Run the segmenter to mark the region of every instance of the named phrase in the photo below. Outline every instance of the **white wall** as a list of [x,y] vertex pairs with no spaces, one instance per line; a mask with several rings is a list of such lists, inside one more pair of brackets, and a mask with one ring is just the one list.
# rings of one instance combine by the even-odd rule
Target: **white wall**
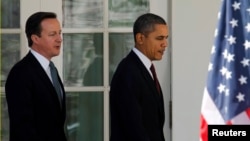
[[203,97],[203,91],[206,81],[208,64],[210,57],[210,53],[214,38],[214,33],[217,23],[217,16],[220,6],[220,0],[172,0],[171,5],[172,5],[171,18],[172,31],[171,36],[171,54],[172,88],[173,112],[173,126],[172,141],[198,141],[199,139],[200,114],[202,95]]

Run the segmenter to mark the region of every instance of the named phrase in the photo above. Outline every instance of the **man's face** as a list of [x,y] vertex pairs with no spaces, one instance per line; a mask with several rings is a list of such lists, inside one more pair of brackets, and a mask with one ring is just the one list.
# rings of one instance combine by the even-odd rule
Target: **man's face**
[[151,61],[156,60],[161,60],[164,53],[165,49],[167,46],[168,31],[168,29],[167,25],[161,24],[156,24],[154,27],[154,31],[149,33],[148,35],[143,35],[142,33],[142,39],[140,45],[140,51],[150,59]]
[[50,60],[53,57],[59,55],[62,41],[61,31],[61,27],[59,22],[57,19],[51,18],[50,19],[46,19],[42,21],[41,25],[41,29],[42,28],[40,37],[33,34],[35,41],[33,39],[34,44],[32,48]]

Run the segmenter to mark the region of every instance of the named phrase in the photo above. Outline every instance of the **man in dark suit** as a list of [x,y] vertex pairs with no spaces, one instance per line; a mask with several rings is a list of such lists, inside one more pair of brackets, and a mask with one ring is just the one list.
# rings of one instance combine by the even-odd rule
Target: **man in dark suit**
[[10,141],[66,141],[65,124],[66,117],[65,96],[65,91],[61,80],[58,74],[56,74],[57,79],[59,79],[59,95],[57,94],[54,79],[52,82],[52,76],[50,70],[50,64],[52,57],[59,55],[61,47],[62,38],[61,33],[61,27],[59,22],[55,13],[49,12],[38,12],[31,15],[26,22],[25,30],[30,50],[26,56],[22,60],[15,64],[9,73],[6,83],[5,89],[9,115],[10,129]]
[[[151,13],[141,15],[135,22],[133,30],[135,46],[127,56],[120,62],[112,79],[110,91],[111,121],[111,141],[164,141],[163,127],[164,125],[164,110],[163,95],[157,79],[153,77],[153,73],[149,70],[154,60],[161,60],[164,52],[167,46],[168,28],[166,23],[163,18]],[[159,91],[156,89],[159,85]]]

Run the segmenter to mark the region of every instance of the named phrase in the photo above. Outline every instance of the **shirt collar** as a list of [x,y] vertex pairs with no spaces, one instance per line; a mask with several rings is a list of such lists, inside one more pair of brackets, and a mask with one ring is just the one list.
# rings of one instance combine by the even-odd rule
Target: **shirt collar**
[[147,57],[140,51],[136,48],[135,47],[132,49],[142,62],[147,69],[150,70],[151,64],[152,66],[152,61]]
[[35,57],[41,65],[45,71],[49,68],[49,65],[50,61],[46,58],[34,50],[32,49],[31,48],[31,52]]

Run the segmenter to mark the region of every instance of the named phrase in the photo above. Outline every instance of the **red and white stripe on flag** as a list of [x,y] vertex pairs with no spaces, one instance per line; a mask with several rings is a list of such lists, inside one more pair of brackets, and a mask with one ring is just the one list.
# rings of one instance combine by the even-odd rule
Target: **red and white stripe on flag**
[[208,141],[208,125],[210,124],[217,125],[215,124],[222,125],[233,125],[233,124],[237,125],[242,124],[242,125],[246,124],[250,124],[250,108],[247,109],[241,113],[236,116],[232,119],[228,121],[224,121],[219,111],[215,105],[213,101],[208,93],[207,89],[205,87],[202,103],[201,113],[200,130],[200,141]]

